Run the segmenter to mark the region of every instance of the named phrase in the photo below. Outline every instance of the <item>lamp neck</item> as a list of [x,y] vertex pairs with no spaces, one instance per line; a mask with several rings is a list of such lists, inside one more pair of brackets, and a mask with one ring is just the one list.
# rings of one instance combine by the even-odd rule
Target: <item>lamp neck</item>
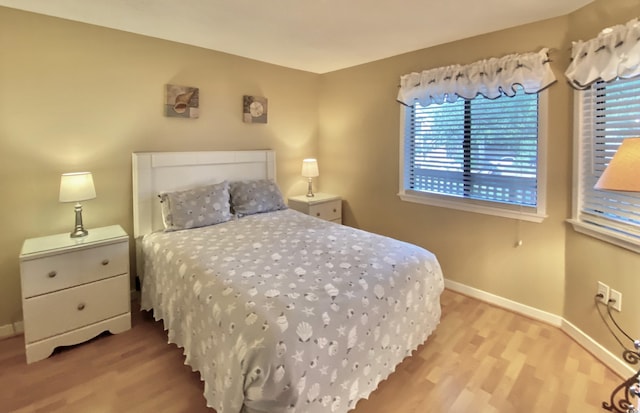
[[308,191],[306,195],[308,197],[313,197],[315,196],[312,189],[312,177],[308,177]]
[[88,235],[88,231],[83,227],[82,212],[82,206],[80,202],[77,202],[74,207],[75,213],[75,226],[73,231],[70,235],[71,238],[76,238],[83,237]]

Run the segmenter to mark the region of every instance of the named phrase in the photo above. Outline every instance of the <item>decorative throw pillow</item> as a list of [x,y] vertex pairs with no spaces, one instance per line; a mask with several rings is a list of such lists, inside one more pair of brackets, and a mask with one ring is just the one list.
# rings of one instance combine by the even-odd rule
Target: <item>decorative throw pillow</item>
[[287,207],[278,186],[273,181],[266,179],[260,180],[251,180],[235,181],[230,183],[230,192],[232,208],[235,213],[240,216],[286,209]]
[[166,231],[171,231],[201,227],[225,222],[231,220],[230,204],[229,183],[225,181],[221,183],[193,188],[188,190],[165,193],[160,194],[162,206],[163,219]]

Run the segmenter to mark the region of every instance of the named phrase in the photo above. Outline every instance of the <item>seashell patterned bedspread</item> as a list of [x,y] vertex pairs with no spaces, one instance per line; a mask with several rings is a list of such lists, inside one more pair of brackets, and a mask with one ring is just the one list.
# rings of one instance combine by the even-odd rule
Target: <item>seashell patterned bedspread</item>
[[153,310],[155,319],[162,319],[170,341],[183,348],[187,364],[200,373],[208,406],[220,413],[294,412],[299,413],[346,412],[354,408],[358,400],[365,398],[389,375],[402,360],[427,339],[441,319],[439,298],[444,286],[439,262],[432,253],[418,246],[311,217],[291,209],[248,216],[217,225],[181,231],[149,233],[142,241],[145,273],[143,280],[141,304],[144,310]]

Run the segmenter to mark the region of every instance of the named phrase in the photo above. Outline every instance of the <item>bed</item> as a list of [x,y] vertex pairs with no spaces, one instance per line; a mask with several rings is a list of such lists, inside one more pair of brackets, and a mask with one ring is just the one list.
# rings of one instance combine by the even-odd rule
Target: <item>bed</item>
[[[134,232],[141,285],[141,308],[153,311],[154,319],[163,321],[169,342],[182,347],[188,365],[202,377],[207,405],[219,413],[346,412],[354,408],[359,399],[367,398],[401,361],[426,340],[440,322],[440,295],[444,287],[441,269],[434,254],[418,246],[319,219],[287,208],[275,183],[275,152],[268,150],[254,151],[149,153],[133,153]],[[180,203],[197,191],[205,191],[207,205],[216,204],[213,225],[205,217],[202,226],[197,219],[180,220]]]

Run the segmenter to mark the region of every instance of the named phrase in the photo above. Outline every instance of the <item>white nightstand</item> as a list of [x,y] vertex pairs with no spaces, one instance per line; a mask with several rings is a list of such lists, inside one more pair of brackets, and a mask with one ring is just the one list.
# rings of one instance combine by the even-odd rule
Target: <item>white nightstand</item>
[[49,357],[56,347],[77,344],[87,340],[107,330],[115,334],[128,330],[131,326],[130,308],[129,237],[119,225],[89,229],[89,234],[81,238],[71,238],[67,233],[25,240],[20,255],[20,264],[25,343],[27,364]]
[[305,195],[290,197],[288,200],[288,206],[292,209],[302,212],[306,214],[337,223],[342,223],[342,202],[341,197],[335,195],[324,193],[315,193],[315,197],[308,197]]

